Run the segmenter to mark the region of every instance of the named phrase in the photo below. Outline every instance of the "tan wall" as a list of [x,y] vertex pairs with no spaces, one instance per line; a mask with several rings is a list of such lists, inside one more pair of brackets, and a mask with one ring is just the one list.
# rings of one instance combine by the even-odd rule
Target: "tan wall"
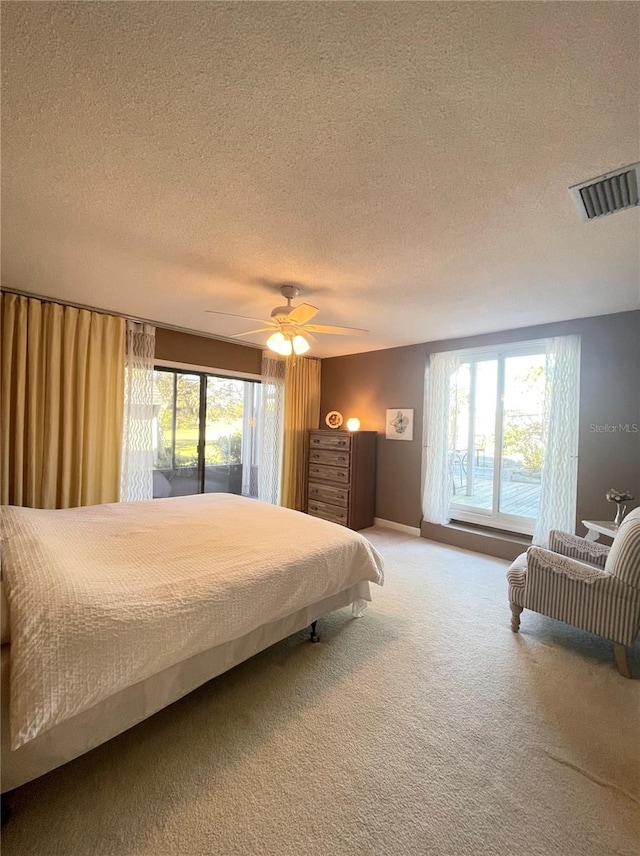
[[245,373],[261,374],[261,349],[173,330],[156,327],[156,346],[155,355],[156,359],[185,363],[192,365]]
[[[424,344],[322,360],[321,426],[329,410],[338,410],[344,417],[357,416],[361,422],[361,430],[378,430],[377,455],[376,516],[415,527],[419,526],[421,516],[420,481],[423,393],[426,352]],[[386,408],[414,408],[414,441],[384,440]]]
[[[603,498],[607,488],[629,490],[640,498],[640,432],[595,432],[591,426],[640,425],[640,310],[453,340],[449,340],[323,360],[322,373],[321,422],[329,410],[338,410],[345,416],[359,416],[363,429],[378,430],[378,470],[376,516],[418,528],[421,520],[421,451],[424,372],[428,353],[578,333],[582,340],[580,422],[577,520],[614,518],[615,508]],[[414,441],[407,442],[384,439],[385,410],[394,407],[415,408]]]

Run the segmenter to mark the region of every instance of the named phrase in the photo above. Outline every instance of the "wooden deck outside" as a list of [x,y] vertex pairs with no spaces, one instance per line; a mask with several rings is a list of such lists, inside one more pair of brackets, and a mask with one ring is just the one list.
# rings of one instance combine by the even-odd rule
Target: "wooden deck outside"
[[[505,472],[502,484],[500,512],[504,513],[528,517],[536,517],[539,509],[540,493],[541,486],[539,481],[526,480],[518,481],[518,474]],[[463,474],[457,475],[453,502],[478,508],[490,510],[492,506],[493,482],[493,476],[489,467],[479,467],[475,473],[473,495],[466,495],[465,490],[465,479]]]

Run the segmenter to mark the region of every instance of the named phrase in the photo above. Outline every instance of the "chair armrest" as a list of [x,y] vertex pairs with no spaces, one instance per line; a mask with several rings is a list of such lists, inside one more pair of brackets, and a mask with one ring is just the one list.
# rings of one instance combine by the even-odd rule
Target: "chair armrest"
[[523,607],[579,627],[586,631],[596,633],[623,645],[631,645],[640,631],[640,589],[634,589],[604,570],[538,547],[531,547],[527,552],[527,572],[524,590],[516,603]]
[[597,581],[611,579],[610,574],[603,569],[594,566],[540,547],[530,547],[527,552],[527,582],[537,574],[558,574],[574,581],[590,585]]
[[604,568],[611,547],[557,530],[551,530],[549,537],[549,551]]

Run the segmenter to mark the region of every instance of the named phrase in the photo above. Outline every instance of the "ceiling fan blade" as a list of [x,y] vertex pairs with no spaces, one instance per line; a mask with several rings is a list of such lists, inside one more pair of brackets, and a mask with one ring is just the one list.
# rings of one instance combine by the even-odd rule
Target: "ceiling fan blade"
[[301,304],[293,309],[287,316],[287,321],[296,324],[304,324],[318,313],[318,309],[308,304]]
[[232,335],[230,338],[238,338],[249,335],[265,332],[269,332],[273,331],[274,327],[273,326],[269,326],[248,331]]
[[219,312],[215,310],[205,310],[206,313],[222,315],[229,317],[242,318],[240,319],[253,321],[261,323],[269,323],[263,318],[258,319],[254,317],[239,315],[231,313]]
[[364,334],[368,333],[370,331],[364,329],[338,326],[316,325],[310,324],[312,325],[305,325],[304,329],[316,333],[341,335]]

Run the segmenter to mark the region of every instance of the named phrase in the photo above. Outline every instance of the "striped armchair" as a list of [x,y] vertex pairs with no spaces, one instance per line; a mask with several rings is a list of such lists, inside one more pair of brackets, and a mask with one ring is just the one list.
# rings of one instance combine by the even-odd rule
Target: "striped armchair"
[[549,548],[531,547],[514,561],[507,574],[511,612],[511,629],[518,633],[523,607],[543,614],[612,640],[618,669],[623,676],[631,678],[625,649],[634,642],[640,631],[640,508],[635,508],[623,521],[610,547],[555,530],[550,533]]

